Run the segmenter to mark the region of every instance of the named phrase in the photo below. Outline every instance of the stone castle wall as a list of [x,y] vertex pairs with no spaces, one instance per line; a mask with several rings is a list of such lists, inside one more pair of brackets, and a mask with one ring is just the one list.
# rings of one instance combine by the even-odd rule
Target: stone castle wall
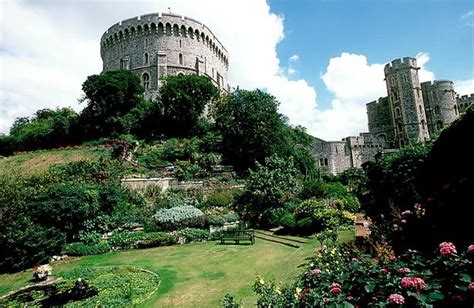
[[394,147],[393,142],[395,138],[395,134],[393,124],[393,118],[392,113],[390,107],[390,102],[388,97],[383,97],[376,101],[371,102],[366,105],[367,110],[368,122],[368,128],[372,135],[377,137],[382,141],[389,147]]
[[395,127],[395,143],[401,147],[412,142],[421,142],[429,139],[429,135],[426,118],[424,111],[424,106],[418,74],[418,68],[416,59],[408,57],[401,59],[397,59],[385,65],[384,69],[386,84],[393,120],[393,127]]
[[466,111],[469,106],[474,105],[474,94],[470,94],[470,96],[466,95],[461,96],[460,98],[458,95],[456,99],[457,103],[459,112],[462,113]]
[[145,88],[147,97],[154,97],[162,83],[162,79],[168,75],[189,74],[207,75],[221,90],[228,91],[228,83],[227,76],[229,56],[227,51],[210,29],[203,24],[191,18],[173,14],[155,13],[127,19],[112,26],[104,33],[101,39],[101,54],[104,71],[122,69],[128,69],[138,74]]
[[425,103],[425,108],[430,134],[438,133],[442,128],[455,120],[459,115],[458,106],[456,100],[456,94],[454,90],[454,82],[447,80],[437,80],[433,82],[428,81],[421,84],[423,95],[423,99]]

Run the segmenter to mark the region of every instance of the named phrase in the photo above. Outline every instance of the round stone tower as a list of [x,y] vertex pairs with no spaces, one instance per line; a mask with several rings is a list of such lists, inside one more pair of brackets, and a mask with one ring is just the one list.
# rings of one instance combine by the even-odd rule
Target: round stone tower
[[456,95],[453,82],[448,80],[437,80],[432,83],[430,81],[421,83],[422,90],[429,130],[431,134],[438,132],[446,125],[450,124],[452,122],[458,117],[459,113],[458,106],[456,100]]
[[101,36],[101,54],[104,71],[123,69],[131,70],[139,76],[145,89],[145,94],[148,98],[156,96],[164,77],[171,75],[188,74],[194,74],[208,76],[218,88],[224,91],[228,91],[227,75],[228,67],[228,54],[226,50],[209,28],[200,22],[190,18],[174,14],[154,13],[131,18],[120,22],[112,26]]
[[408,57],[404,57],[406,58],[393,60],[384,67],[385,80],[392,114],[392,118],[396,145],[402,147],[413,142],[422,142],[429,139],[429,134],[422,94],[418,74],[419,67],[417,65],[416,59]]

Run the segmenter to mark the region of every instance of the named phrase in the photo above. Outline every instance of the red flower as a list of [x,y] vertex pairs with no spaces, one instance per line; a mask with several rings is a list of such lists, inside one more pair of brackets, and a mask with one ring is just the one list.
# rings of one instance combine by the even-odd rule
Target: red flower
[[405,300],[403,296],[399,294],[391,294],[388,299],[389,303],[392,304],[401,305],[405,303]]
[[333,294],[336,295],[341,293],[341,289],[339,288],[333,288],[329,291]]
[[439,245],[439,250],[441,257],[446,258],[448,258],[456,255],[457,253],[456,248],[453,243],[449,242],[444,242]]
[[398,273],[403,274],[407,274],[411,272],[412,271],[408,268],[400,268],[399,270],[398,268]]
[[425,282],[421,278],[417,277],[404,277],[401,281],[401,287],[404,289],[409,289],[413,290],[418,291],[427,287]]
[[386,274],[388,274],[389,270],[385,268],[383,268],[382,270],[381,268],[381,273]]
[[470,245],[467,250],[467,253],[473,255],[474,255],[474,245]]

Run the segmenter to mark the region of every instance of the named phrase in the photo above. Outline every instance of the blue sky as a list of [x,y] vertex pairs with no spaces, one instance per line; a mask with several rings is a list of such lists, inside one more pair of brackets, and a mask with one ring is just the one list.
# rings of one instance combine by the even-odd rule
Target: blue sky
[[228,79],[231,86],[247,89],[263,89],[274,95],[280,103],[279,111],[294,125],[302,125],[314,136],[329,140],[336,140],[367,131],[366,103],[386,95],[383,72],[384,64],[396,58],[410,56],[418,58],[420,80],[449,79],[455,81],[455,90],[462,94],[474,93],[474,9],[472,0],[391,0],[198,0],[86,0],[0,0],[0,133],[7,133],[15,117],[30,116],[38,109],[70,106],[79,111],[83,106],[76,101],[82,96],[81,83],[90,75],[100,73],[102,69],[99,47],[100,38],[106,29],[121,20],[154,12],[172,12],[199,20],[209,27],[229,52],[229,64]]
[[284,61],[296,53],[300,59],[293,67],[297,70],[293,78],[304,78],[318,90],[318,100],[321,107],[326,108],[333,96],[325,86],[320,76],[326,69],[329,59],[338,56],[343,52],[347,52],[366,55],[370,63],[382,63],[404,56],[414,56],[419,52],[429,52],[430,60],[427,67],[434,72],[437,79],[466,80],[474,78],[474,45],[473,16],[461,18],[474,10],[474,2],[459,0],[428,0],[416,1],[404,0],[350,1],[326,0],[321,1],[307,0],[269,0],[272,12],[284,15],[285,37],[277,46],[278,57]]

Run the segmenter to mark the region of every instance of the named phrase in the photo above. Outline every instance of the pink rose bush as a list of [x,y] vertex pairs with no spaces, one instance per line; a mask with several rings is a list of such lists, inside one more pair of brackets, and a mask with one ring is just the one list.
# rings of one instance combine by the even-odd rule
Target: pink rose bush
[[439,252],[442,258],[448,258],[456,256],[457,253],[456,248],[453,243],[449,242],[444,242],[439,245]]
[[457,306],[474,307],[474,284],[471,280],[474,249],[472,244],[465,252],[458,255],[455,245],[449,242],[442,242],[433,255],[427,256],[412,250],[402,254],[389,260],[370,255],[366,255],[350,250],[327,248],[317,249],[314,256],[308,259],[306,270],[294,282],[282,287],[276,292],[272,283],[265,281],[265,286],[258,284],[259,307],[324,307],[328,305],[342,306],[351,304],[355,307],[368,307],[372,306],[383,307],[398,306],[415,307],[431,305],[437,307],[446,307]]
[[391,294],[388,299],[388,302],[391,304],[401,305],[405,303],[405,299],[402,295],[398,294]]

